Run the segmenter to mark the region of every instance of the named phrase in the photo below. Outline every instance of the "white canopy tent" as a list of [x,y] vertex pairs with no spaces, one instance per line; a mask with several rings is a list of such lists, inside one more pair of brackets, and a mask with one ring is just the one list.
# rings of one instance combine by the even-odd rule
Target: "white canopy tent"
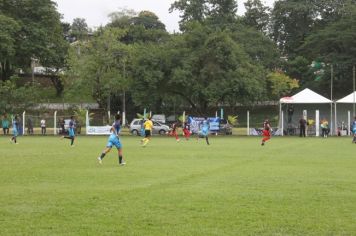
[[[296,128],[299,124],[299,121],[301,117],[308,119],[307,111],[310,111],[310,114],[313,114],[315,110],[315,116],[311,116],[315,122],[315,132],[316,136],[319,136],[319,115],[323,118],[328,119],[330,122],[331,131],[333,126],[332,121],[332,101],[326,98],[307,88],[302,91],[298,93],[291,97],[284,97],[280,99],[280,117],[279,128],[282,130],[281,135],[284,135],[285,131],[285,124],[287,124],[287,129],[291,129],[296,130]],[[293,107],[293,113],[286,111],[291,107]],[[298,113],[297,117],[293,116]],[[288,116],[284,114],[285,112]]]
[[350,134],[350,132],[351,116],[355,116],[355,110],[354,110],[356,102],[356,91],[335,102],[335,114],[336,118],[335,118],[337,126],[342,128],[340,129],[342,130],[346,130],[346,134]]

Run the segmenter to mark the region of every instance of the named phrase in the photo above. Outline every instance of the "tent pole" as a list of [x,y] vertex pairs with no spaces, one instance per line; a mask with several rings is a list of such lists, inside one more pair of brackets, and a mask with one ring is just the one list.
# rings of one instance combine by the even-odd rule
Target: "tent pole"
[[335,101],[334,117],[335,132],[336,135],[338,135],[337,128],[338,130],[337,121],[337,106]]
[[330,126],[331,135],[333,135],[333,129],[332,114],[332,112],[333,108],[332,110],[333,103],[332,105],[333,95],[333,72],[334,74],[333,69],[333,64],[331,64],[331,73],[330,77],[331,81],[331,87],[330,85],[331,90],[330,93],[331,91],[330,97],[331,95],[330,101],[331,99],[330,108],[330,123],[331,125],[330,124],[331,128]]

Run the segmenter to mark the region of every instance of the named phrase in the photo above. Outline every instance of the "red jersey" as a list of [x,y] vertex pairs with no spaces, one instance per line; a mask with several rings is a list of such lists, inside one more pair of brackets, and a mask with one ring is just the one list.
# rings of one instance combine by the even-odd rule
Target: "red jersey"
[[270,124],[269,120],[265,120],[263,124],[264,130],[268,130],[269,132],[270,128]]

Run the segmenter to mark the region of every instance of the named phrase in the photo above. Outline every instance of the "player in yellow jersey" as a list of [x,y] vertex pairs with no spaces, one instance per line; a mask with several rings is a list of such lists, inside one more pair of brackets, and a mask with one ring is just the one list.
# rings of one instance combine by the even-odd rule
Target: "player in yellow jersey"
[[149,117],[147,121],[145,121],[143,125],[145,130],[145,137],[141,142],[143,147],[147,145],[147,144],[150,140],[151,134],[152,136],[153,123],[151,119],[151,117]]

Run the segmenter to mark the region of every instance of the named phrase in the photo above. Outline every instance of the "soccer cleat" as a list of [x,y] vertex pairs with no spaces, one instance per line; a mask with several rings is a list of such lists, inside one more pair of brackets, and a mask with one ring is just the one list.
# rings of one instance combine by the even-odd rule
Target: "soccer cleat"
[[261,146],[264,146],[266,144],[263,142],[262,141]]
[[97,159],[98,159],[99,164],[102,164],[102,160],[99,156]]
[[123,162],[118,164],[121,166],[127,165],[125,164],[127,163]]

